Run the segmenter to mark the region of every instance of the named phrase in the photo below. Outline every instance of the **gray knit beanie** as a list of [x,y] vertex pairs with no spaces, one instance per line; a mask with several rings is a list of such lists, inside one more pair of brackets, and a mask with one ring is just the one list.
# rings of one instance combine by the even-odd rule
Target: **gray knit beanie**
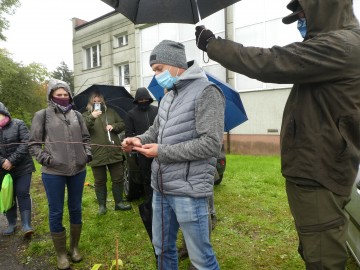
[[51,100],[51,96],[53,92],[54,91],[60,88],[62,88],[67,92],[69,93],[69,96],[72,101],[72,97],[70,88],[68,84],[68,83],[65,82],[61,80],[55,79],[50,79],[48,83],[47,93],[47,97],[48,101]]
[[168,40],[163,40],[154,48],[150,55],[150,67],[154,64],[165,64],[180,68],[187,69],[188,67],[186,59],[185,49],[183,44],[174,41]]

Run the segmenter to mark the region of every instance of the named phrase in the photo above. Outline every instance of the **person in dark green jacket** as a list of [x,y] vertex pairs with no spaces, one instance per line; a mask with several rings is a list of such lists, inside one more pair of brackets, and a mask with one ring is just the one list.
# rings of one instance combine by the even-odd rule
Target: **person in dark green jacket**
[[130,210],[131,206],[123,202],[123,189],[124,185],[123,172],[123,153],[120,147],[120,141],[118,134],[125,130],[125,125],[123,121],[116,111],[111,108],[106,106],[103,96],[99,92],[95,92],[90,96],[86,111],[83,115],[85,122],[90,134],[91,139],[93,159],[89,164],[91,166],[95,182],[95,191],[99,206],[99,210],[98,214],[102,215],[106,213],[107,188],[106,184],[107,180],[107,170],[109,170],[112,182],[112,190],[115,203],[115,210]]
[[296,22],[300,34],[304,38],[303,42],[295,42],[282,47],[276,46],[269,48],[246,47],[239,43],[217,37],[209,30],[202,26],[196,27],[196,44],[202,51],[207,51],[209,58],[233,71],[264,82],[288,84],[294,84],[284,109],[280,138],[281,142],[281,153],[282,173],[286,180],[286,188],[290,209],[294,218],[299,238],[299,252],[305,262],[307,269],[321,269],[342,270],[346,268],[347,252],[346,246],[348,218],[345,207],[350,198],[350,194],[359,168],[360,146],[360,30],[359,23],[354,14],[352,0],[292,0],[286,7],[293,12],[282,20],[286,24]]

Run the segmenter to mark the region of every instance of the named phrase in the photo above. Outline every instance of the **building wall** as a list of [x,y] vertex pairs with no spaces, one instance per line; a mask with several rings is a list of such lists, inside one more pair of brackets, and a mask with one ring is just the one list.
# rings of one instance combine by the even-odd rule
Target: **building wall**
[[[83,91],[93,84],[97,84],[118,85],[118,77],[116,73],[116,67],[121,64],[129,63],[130,70],[130,74],[135,74],[135,28],[133,24],[121,14],[117,13],[110,13],[109,15],[85,24],[79,26],[74,29],[73,40],[74,70],[75,95]],[[88,69],[85,68],[84,55],[84,49],[92,44],[101,44],[101,66]],[[115,46],[114,41],[115,37],[122,33],[128,33],[128,46],[120,47]],[[136,89],[137,85],[135,79],[130,79],[131,82],[130,87]]]
[[226,153],[248,155],[280,155],[280,139],[278,135],[256,135],[250,134],[252,135],[240,134],[224,134],[224,141],[225,149]]
[[289,87],[284,89],[278,89],[263,91],[256,91],[240,93],[241,98],[249,120],[229,132],[232,134],[253,134],[276,135],[280,135],[281,122],[284,106],[290,91]]

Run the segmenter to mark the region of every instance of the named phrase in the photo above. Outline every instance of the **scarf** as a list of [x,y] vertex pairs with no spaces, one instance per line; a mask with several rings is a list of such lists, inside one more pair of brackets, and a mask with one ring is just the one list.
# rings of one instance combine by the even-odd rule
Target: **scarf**
[[1,120],[0,121],[0,128],[2,128],[6,126],[10,121],[10,117],[6,116]]
[[50,102],[59,108],[64,114],[70,110],[71,110],[73,106],[70,102],[70,104],[66,106],[63,106],[57,103],[52,100]]

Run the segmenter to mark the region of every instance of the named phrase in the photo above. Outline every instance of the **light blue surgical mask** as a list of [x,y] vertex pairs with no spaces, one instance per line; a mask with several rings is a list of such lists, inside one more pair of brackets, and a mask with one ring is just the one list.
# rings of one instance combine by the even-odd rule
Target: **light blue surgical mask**
[[162,87],[167,89],[171,89],[176,81],[178,80],[178,76],[172,77],[169,71],[170,70],[165,70],[165,71],[155,76],[155,78],[158,84]]
[[302,37],[305,38],[307,33],[307,29],[306,18],[301,18],[298,20],[297,27]]

